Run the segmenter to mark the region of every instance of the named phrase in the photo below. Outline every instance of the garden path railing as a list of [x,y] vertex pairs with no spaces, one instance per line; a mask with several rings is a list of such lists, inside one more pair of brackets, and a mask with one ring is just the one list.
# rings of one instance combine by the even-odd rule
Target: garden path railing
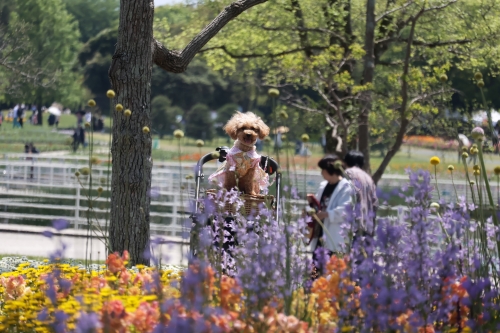
[[[57,156],[53,154],[6,154],[0,161],[0,222],[12,224],[50,225],[51,220],[62,218],[68,220],[73,228],[80,229],[87,225],[87,190],[90,177],[81,175],[77,180],[74,173],[88,165],[88,157],[80,156]],[[155,161],[152,172],[151,208],[150,217],[152,234],[172,236],[180,236],[183,230],[183,222],[189,216],[191,209],[190,201],[194,196],[194,179],[186,179],[185,175],[194,175],[194,163],[190,162],[167,162],[159,162]],[[109,189],[107,185],[108,171],[107,161],[102,161],[92,166],[92,174],[95,218],[104,227],[109,219],[108,212]],[[322,179],[318,171],[308,171],[305,176],[303,171],[298,171],[291,178],[299,190],[303,192],[305,180],[307,193],[314,193]],[[407,175],[384,175],[378,186],[388,193],[395,190],[400,190],[407,181]],[[438,183],[442,198],[449,200],[454,194],[451,180],[441,179]],[[385,212],[390,211],[399,217],[405,209],[403,205],[384,207]],[[459,196],[466,194],[464,180],[455,180]],[[204,167],[205,175],[211,174],[218,167],[214,161]],[[101,185],[104,190],[102,196],[98,198],[95,189]],[[296,201],[298,207],[304,202]],[[496,183],[493,190],[497,192]],[[385,199],[381,197],[381,205]]]

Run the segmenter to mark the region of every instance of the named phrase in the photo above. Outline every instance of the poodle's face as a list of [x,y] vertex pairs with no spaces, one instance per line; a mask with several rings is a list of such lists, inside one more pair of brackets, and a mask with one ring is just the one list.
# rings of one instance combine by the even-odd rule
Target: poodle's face
[[251,112],[242,113],[238,112],[231,118],[225,126],[224,129],[231,138],[235,140],[237,139],[244,144],[250,146],[255,144],[257,138],[264,139],[269,133],[269,128],[262,120],[262,119]]

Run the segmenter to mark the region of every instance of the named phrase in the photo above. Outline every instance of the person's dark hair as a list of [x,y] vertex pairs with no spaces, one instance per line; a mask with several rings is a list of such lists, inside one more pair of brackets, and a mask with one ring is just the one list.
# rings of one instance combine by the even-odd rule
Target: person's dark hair
[[345,162],[348,167],[352,167],[356,166],[360,168],[363,168],[364,164],[364,156],[362,152],[353,150],[348,152],[345,157]]
[[322,169],[322,170],[326,170],[330,175],[335,175],[333,174],[340,176],[342,175],[342,171],[337,165],[339,161],[342,167],[344,167],[342,160],[337,156],[338,155],[331,154],[333,155],[327,155],[322,158],[318,163],[318,167]]

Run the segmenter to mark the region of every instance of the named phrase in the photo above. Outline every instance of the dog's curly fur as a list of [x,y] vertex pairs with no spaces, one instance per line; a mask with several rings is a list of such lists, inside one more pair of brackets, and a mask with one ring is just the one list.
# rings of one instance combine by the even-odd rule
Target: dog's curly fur
[[[270,128],[262,121],[262,119],[251,112],[242,113],[238,112],[231,118],[223,128],[230,137],[238,142],[238,148],[243,151],[249,151],[254,149],[254,146],[258,138],[262,140],[269,135]],[[237,186],[239,190],[245,193],[254,195],[260,192],[259,185],[254,179],[255,169],[251,169],[237,180],[235,172],[227,170],[227,172],[224,183],[224,188],[229,190]]]

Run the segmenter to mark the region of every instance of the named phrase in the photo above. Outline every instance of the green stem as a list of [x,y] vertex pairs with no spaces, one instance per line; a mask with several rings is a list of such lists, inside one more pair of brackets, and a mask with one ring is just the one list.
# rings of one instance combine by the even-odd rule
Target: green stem
[[[481,163],[482,172],[484,176],[485,185],[490,205],[492,207],[493,211],[493,220],[495,227],[499,226],[498,218],[497,217],[496,212],[494,209],[494,205],[493,198],[490,187],[489,182],[486,171],[485,163],[484,162],[482,146],[482,142],[480,141],[478,146],[480,163]],[[497,247],[498,255],[500,255],[500,241],[497,241]]]
[[457,202],[458,200],[458,193],[454,182],[453,175],[453,171],[451,171],[451,178],[455,193],[456,197]]
[[435,177],[436,190],[438,194],[438,200],[440,200],[440,194],[438,186],[437,177],[437,167],[438,166],[434,165]]

